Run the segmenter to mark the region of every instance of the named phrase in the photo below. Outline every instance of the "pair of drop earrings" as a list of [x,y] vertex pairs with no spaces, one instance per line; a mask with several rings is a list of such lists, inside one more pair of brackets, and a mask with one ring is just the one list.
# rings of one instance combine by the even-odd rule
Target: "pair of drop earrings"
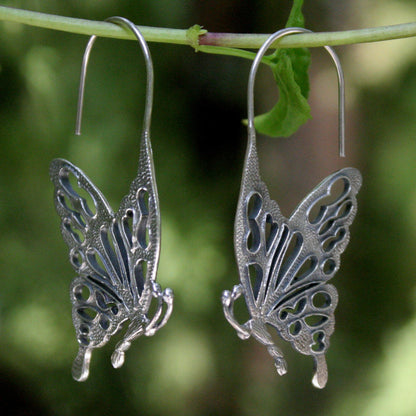
[[[232,290],[223,292],[222,303],[225,317],[241,339],[252,337],[266,346],[280,376],[288,371],[283,355],[272,339],[267,327],[271,327],[298,352],[314,357],[315,371],[312,382],[315,387],[323,388],[328,380],[325,353],[329,346],[329,339],[334,330],[334,313],[338,300],[337,289],[328,282],[340,268],[340,256],[349,242],[349,230],[357,211],[356,195],[361,185],[361,175],[355,168],[345,168],[330,175],[304,199],[289,218],[283,217],[277,203],[270,199],[268,190],[260,176],[254,122],[254,83],[257,70],[263,56],[274,41],[286,35],[311,31],[301,28],[286,28],[271,35],[259,50],[251,68],[248,85],[248,141],[234,230],[234,243],[240,281]],[[173,293],[171,289],[162,290],[156,279],[160,247],[160,214],[150,138],[150,125],[153,96],[153,64],[145,39],[133,23],[123,17],[112,17],[107,20],[132,31],[138,41],[145,56],[147,75],[145,112],[140,147],[138,174],[131,184],[129,192],[122,200],[118,211],[114,213],[102,193],[81,170],[66,160],[56,159],[50,163],[50,176],[55,188],[54,201],[61,223],[62,236],[69,247],[69,259],[77,274],[71,284],[72,317],[80,349],[73,363],[72,374],[75,380],[84,381],[88,376],[92,350],[105,345],[127,319],[130,324],[111,356],[112,365],[117,368],[123,365],[125,353],[132,341],[142,335],[151,336],[167,323],[173,309]],[[340,62],[332,48],[325,46],[336,66],[339,86],[339,102],[340,156],[344,156],[344,81]],[[82,65],[76,134],[80,134],[82,108],[87,64],[96,36],[92,36],[87,45]],[[237,321],[233,312],[234,303],[243,294],[250,317],[243,325]]]

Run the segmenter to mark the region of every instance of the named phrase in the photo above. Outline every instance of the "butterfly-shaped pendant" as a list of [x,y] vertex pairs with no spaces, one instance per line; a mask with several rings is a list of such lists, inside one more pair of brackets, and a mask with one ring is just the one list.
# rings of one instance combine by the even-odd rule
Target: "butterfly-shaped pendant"
[[[62,159],[52,160],[50,167],[50,176],[55,188],[54,197],[56,209],[61,219],[61,229],[63,237],[69,248],[69,259],[77,274],[70,287],[70,294],[72,305],[72,316],[80,349],[73,363],[72,372],[74,378],[80,382],[88,377],[91,354],[93,349],[105,345],[114,334],[121,329],[123,322],[129,319],[129,325],[111,357],[112,365],[117,368],[123,365],[125,352],[130,346],[132,341],[142,335],[150,336],[165,325],[171,314],[173,305],[173,293],[171,289],[162,290],[156,280],[160,246],[160,222],[159,205],[153,166],[151,145],[148,134],[144,133],[141,141],[138,174],[131,184],[129,194],[123,198],[119,210],[114,213],[102,193],[81,170],[69,162]],[[154,303],[152,316],[149,316],[149,310]]]
[[[255,142],[255,133],[252,133],[248,146],[235,222],[234,243],[241,284],[234,286],[233,291],[223,291],[222,301],[225,315],[230,324],[235,328],[240,338],[246,339],[252,336],[266,346],[275,363],[278,372],[281,376],[288,370],[282,353],[275,344],[268,330],[272,328],[299,353],[313,356],[315,363],[314,387],[323,388],[327,380],[327,370],[325,354],[329,346],[329,339],[334,330],[334,312],[339,298],[335,287],[327,283],[339,269],[341,255],[349,241],[349,230],[357,211],[356,196],[362,181],[359,171],[353,168],[345,168],[329,176],[314,189],[300,204],[288,219],[281,214],[278,204],[270,199],[268,189],[261,179]],[[240,324],[236,319],[233,312],[234,301],[242,295],[245,299],[250,318],[246,323]]]

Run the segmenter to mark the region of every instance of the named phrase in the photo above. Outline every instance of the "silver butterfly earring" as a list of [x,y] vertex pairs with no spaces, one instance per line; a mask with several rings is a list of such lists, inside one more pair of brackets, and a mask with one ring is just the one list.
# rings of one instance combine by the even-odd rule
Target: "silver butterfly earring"
[[[73,363],[72,374],[77,381],[85,381],[88,376],[92,350],[106,344],[112,335],[117,332],[125,321],[129,319],[129,326],[111,357],[112,365],[117,368],[123,365],[125,352],[133,340],[142,335],[150,336],[164,326],[171,315],[173,304],[173,293],[171,289],[162,290],[156,280],[160,246],[160,214],[150,138],[150,128],[153,94],[153,65],[148,47],[141,33],[133,23],[123,17],[112,17],[107,20],[132,31],[139,42],[145,57],[147,73],[146,105],[140,147],[138,174],[131,184],[128,195],[123,198],[118,211],[114,213],[104,196],[83,172],[71,163],[62,159],[52,160],[50,167],[50,176],[55,188],[54,199],[56,209],[61,219],[61,229],[64,240],[69,247],[69,259],[78,276],[73,279],[70,288],[72,307],[72,317],[80,349]],[[86,71],[89,55],[96,38],[92,36],[87,45],[82,64],[76,133],[80,134],[82,108]],[[152,317],[147,316],[152,303],[156,303]]]
[[[313,190],[300,204],[289,218],[283,217],[277,203],[270,199],[268,190],[260,176],[254,122],[254,84],[256,72],[264,54],[274,41],[286,35],[311,31],[301,28],[286,28],[271,35],[258,52],[251,68],[248,85],[248,142],[235,221],[234,236],[235,253],[241,282],[231,291],[223,291],[222,300],[225,317],[234,328],[240,338],[246,339],[252,336],[267,347],[269,354],[273,357],[277,371],[281,376],[287,372],[287,366],[282,353],[275,344],[268,330],[270,326],[298,352],[314,357],[315,372],[312,382],[315,387],[323,388],[327,381],[327,369],[325,354],[329,346],[329,339],[334,330],[334,313],[338,300],[336,288],[328,282],[340,268],[340,256],[349,242],[349,230],[357,211],[356,195],[361,185],[362,179],[358,169],[345,168],[330,175]],[[344,156],[344,83],[342,69],[337,56],[332,48],[325,46],[336,66],[339,84],[340,144],[340,156]],[[243,294],[250,317],[243,325],[237,321],[233,313],[234,303]],[[342,190],[337,191],[339,184]]]

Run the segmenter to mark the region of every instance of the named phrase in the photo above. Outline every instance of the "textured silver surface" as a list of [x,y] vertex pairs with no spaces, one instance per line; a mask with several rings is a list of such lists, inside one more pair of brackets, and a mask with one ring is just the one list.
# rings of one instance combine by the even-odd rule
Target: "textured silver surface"
[[[112,335],[121,329],[123,323],[128,320],[129,324],[111,357],[112,365],[117,368],[123,365],[125,352],[133,340],[142,335],[151,336],[166,323],[171,314],[173,305],[173,293],[171,289],[162,290],[156,280],[160,246],[160,215],[149,130],[151,109],[147,107],[145,123],[141,139],[138,172],[130,187],[129,193],[122,200],[118,211],[114,213],[102,193],[81,170],[66,160],[54,159],[50,166],[50,176],[55,188],[54,199],[57,212],[61,219],[61,229],[64,240],[69,248],[69,259],[77,274],[71,283],[70,294],[72,305],[72,317],[80,349],[73,363],[72,374],[77,381],[85,381],[88,376],[92,350],[106,344]],[[146,106],[152,104],[152,83],[148,83]],[[115,17],[110,21],[132,25],[129,21]]]
[[[56,209],[62,221],[61,226],[62,235],[70,250],[69,258],[78,275],[71,284],[72,317],[79,345],[79,352],[73,364],[73,377],[80,381],[87,379],[90,358],[92,349],[103,346],[121,327],[124,321],[129,320],[129,326],[121,341],[117,345],[112,357],[113,367],[120,367],[124,361],[124,353],[130,346],[132,341],[141,335],[152,335],[167,322],[172,310],[173,294],[169,288],[162,292],[156,280],[160,246],[160,222],[157,196],[153,181],[149,156],[150,146],[148,140],[144,137],[140,157],[139,174],[131,185],[129,194],[123,199],[117,213],[113,213],[105,198],[82,171],[67,161],[60,159],[53,160],[50,167],[50,174],[55,187],[55,201]],[[157,306],[152,318],[147,315],[153,298]],[[89,206],[80,189],[87,193],[93,202],[93,206]]]
[[[329,176],[304,199],[289,218],[283,217],[277,203],[270,199],[268,189],[261,179],[260,175],[252,108],[252,92],[255,70],[250,75],[249,93],[248,143],[234,229],[234,244],[240,279],[240,283],[230,291],[223,291],[222,301],[225,316],[240,338],[246,339],[252,336],[267,347],[269,354],[273,357],[277,371],[281,376],[287,372],[287,366],[282,353],[274,342],[269,329],[274,329],[282,339],[289,342],[296,351],[314,358],[315,372],[312,382],[318,388],[324,387],[327,381],[327,369],[325,356],[335,324],[334,313],[338,300],[336,288],[328,282],[340,268],[340,257],[349,242],[349,230],[357,211],[356,195],[361,185],[361,175],[357,169],[345,168]],[[244,297],[250,317],[243,325],[234,317],[234,303],[240,296]],[[278,33],[294,33],[305,30],[287,29]]]

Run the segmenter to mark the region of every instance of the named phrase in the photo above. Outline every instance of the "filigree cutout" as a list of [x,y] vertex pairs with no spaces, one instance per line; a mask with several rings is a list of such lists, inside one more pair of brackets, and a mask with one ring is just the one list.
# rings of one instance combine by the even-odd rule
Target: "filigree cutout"
[[[236,217],[234,239],[236,256],[241,282],[231,291],[224,291],[222,299],[225,316],[241,338],[246,339],[251,335],[266,346],[275,363],[278,373],[286,374],[287,366],[280,350],[276,346],[266,327],[272,326],[282,338],[290,343],[294,349],[303,354],[313,356],[315,364],[314,386],[321,388],[325,386],[327,379],[327,369],[324,355],[329,346],[329,340],[334,330],[334,313],[338,300],[338,295],[334,286],[327,283],[339,269],[341,255],[349,241],[349,229],[357,210],[356,195],[361,185],[361,175],[355,168],[345,168],[329,176],[306,197],[288,219],[283,216],[276,202],[270,199],[267,188],[260,178],[256,148],[254,141],[249,142]],[[238,323],[233,314],[233,304],[243,294],[251,318],[244,324]]]
[[[124,353],[130,346],[132,341],[141,335],[152,335],[165,324],[171,315],[173,303],[173,293],[171,289],[162,290],[156,282],[156,273],[158,264],[160,245],[160,223],[158,201],[148,138],[144,136],[142,140],[138,175],[131,185],[129,194],[122,200],[119,210],[114,214],[103,195],[80,169],[69,162],[61,159],[53,160],[50,167],[50,175],[55,187],[54,197],[56,209],[61,219],[61,229],[63,237],[69,248],[69,260],[78,275],[72,282],[70,290],[72,306],[72,315],[80,350],[74,361],[72,372],[75,379],[81,382],[88,377],[91,354],[93,349],[105,345],[112,336],[121,329],[123,323],[129,319],[129,326],[122,339],[117,345],[111,359],[114,367],[119,368],[124,362]],[[153,317],[147,316],[153,300],[157,303]]]

